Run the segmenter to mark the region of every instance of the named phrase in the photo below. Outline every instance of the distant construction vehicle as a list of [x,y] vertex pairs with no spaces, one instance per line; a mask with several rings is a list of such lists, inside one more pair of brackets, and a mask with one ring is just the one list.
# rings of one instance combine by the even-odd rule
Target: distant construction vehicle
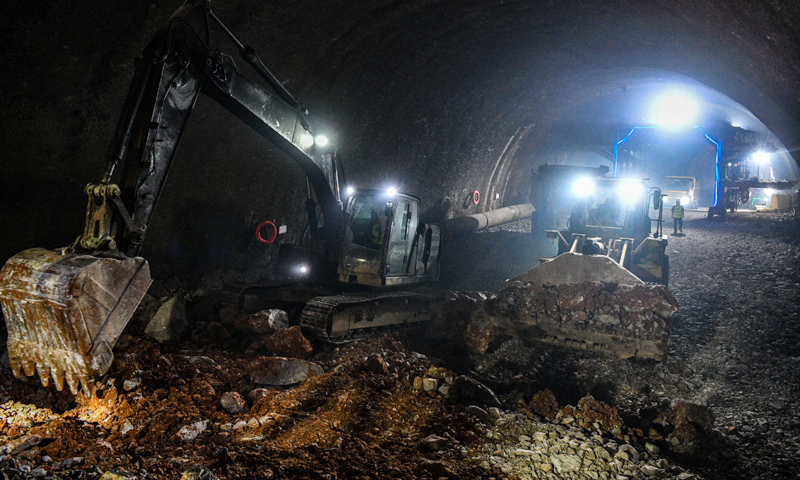
[[680,200],[682,205],[688,209],[696,209],[698,206],[696,191],[697,187],[697,182],[694,177],[682,176],[667,176],[663,192],[664,200],[674,204],[674,200]]

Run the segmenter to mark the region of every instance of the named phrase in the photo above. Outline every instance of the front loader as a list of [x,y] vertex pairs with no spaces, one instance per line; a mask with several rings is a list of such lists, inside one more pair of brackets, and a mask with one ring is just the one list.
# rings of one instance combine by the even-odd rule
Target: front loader
[[[591,173],[605,173],[601,170],[564,166],[545,166],[539,168],[533,201],[540,218],[535,218],[534,225],[566,221],[566,230],[547,229],[545,235],[558,243],[558,256],[541,258],[542,264],[508,281],[503,293],[515,298],[532,295],[559,299],[545,301],[541,308],[516,308],[509,314],[529,339],[566,346],[600,351],[618,358],[641,357],[663,360],[668,353],[669,319],[676,301],[668,291],[669,263],[666,253],[667,239],[660,233],[663,209],[661,189],[647,187],[643,179],[596,176]],[[650,206],[658,212],[655,232],[651,233]],[[518,305],[539,305],[535,302],[515,300],[511,303]]]

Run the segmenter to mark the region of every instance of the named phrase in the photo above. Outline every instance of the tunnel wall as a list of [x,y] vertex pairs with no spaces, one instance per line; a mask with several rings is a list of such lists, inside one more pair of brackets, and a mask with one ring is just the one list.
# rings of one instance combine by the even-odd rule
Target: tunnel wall
[[[252,44],[281,81],[329,126],[353,184],[375,187],[391,184],[422,198],[424,209],[446,195],[452,199],[457,215],[485,209],[489,195],[477,207],[461,200],[476,188],[485,193],[494,174],[502,198],[520,197],[526,168],[566,137],[553,133],[584,122],[584,106],[626,87],[624,82],[595,81],[607,71],[653,69],[687,77],[722,92],[751,111],[789,148],[800,145],[800,52],[797,25],[800,21],[800,6],[792,1],[683,0],[586,2],[462,1],[277,2],[233,1],[213,5],[239,37]],[[103,157],[132,72],[133,58],[176,7],[176,2],[59,2],[47,5],[12,0],[2,21],[4,45],[0,126],[4,138],[0,198],[0,260],[31,246],[58,247],[71,242],[82,231],[85,183],[98,180],[106,161]],[[151,259],[156,276],[263,268],[276,251],[255,242],[252,229],[264,218],[289,225],[288,239],[296,239],[304,229],[305,180],[296,165],[207,99],[201,99],[191,119],[142,253]]]

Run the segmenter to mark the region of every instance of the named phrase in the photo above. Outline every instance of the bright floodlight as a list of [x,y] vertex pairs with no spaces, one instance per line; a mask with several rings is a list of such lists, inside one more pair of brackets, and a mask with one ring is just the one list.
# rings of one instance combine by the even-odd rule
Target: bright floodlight
[[393,197],[397,194],[397,190],[393,187],[389,187],[386,191],[387,196],[392,197]]
[[348,186],[346,189],[346,193],[349,197],[349,195],[353,195],[355,192],[355,188],[351,186]]
[[623,201],[627,202],[631,202],[641,198],[643,194],[643,190],[641,182],[634,180],[626,180],[621,183],[619,187],[619,194]]
[[770,154],[766,152],[760,151],[753,154],[753,160],[758,163],[760,164],[769,162],[770,158]]
[[585,197],[589,196],[593,194],[595,189],[595,182],[591,178],[585,177],[580,177],[574,182],[573,187],[573,193],[580,197]]
[[656,111],[656,124],[662,126],[690,126],[697,114],[697,106],[695,100],[685,95],[677,94],[670,94],[662,97],[659,101]]
[[324,147],[328,145],[328,140],[326,136],[324,135],[318,135],[314,140],[317,146]]
[[313,136],[307,133],[303,133],[301,136],[300,141],[301,148],[306,149],[310,148],[314,143],[314,139]]

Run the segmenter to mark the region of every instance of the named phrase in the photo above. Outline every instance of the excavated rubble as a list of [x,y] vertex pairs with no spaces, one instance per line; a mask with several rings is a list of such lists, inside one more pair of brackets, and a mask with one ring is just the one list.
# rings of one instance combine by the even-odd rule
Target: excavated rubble
[[[275,310],[247,316],[223,301],[191,298],[186,302],[183,333],[160,344],[145,334],[148,322],[171,297],[148,299],[115,348],[116,360],[90,399],[41,387],[37,378],[14,379],[6,358],[0,368],[0,469],[7,478],[102,478],[106,480],[158,478],[317,478],[336,479],[403,478],[692,479],[794,478],[800,470],[800,429],[798,396],[800,320],[796,308],[800,295],[800,221],[787,215],[766,213],[730,216],[725,223],[688,218],[685,238],[670,239],[674,294],[680,309],[673,315],[669,357],[666,362],[638,359],[614,360],[591,352],[530,343],[498,333],[469,349],[456,335],[433,335],[426,327],[386,332],[340,347],[311,344]],[[488,295],[470,294],[459,297],[466,307],[487,301]]]

